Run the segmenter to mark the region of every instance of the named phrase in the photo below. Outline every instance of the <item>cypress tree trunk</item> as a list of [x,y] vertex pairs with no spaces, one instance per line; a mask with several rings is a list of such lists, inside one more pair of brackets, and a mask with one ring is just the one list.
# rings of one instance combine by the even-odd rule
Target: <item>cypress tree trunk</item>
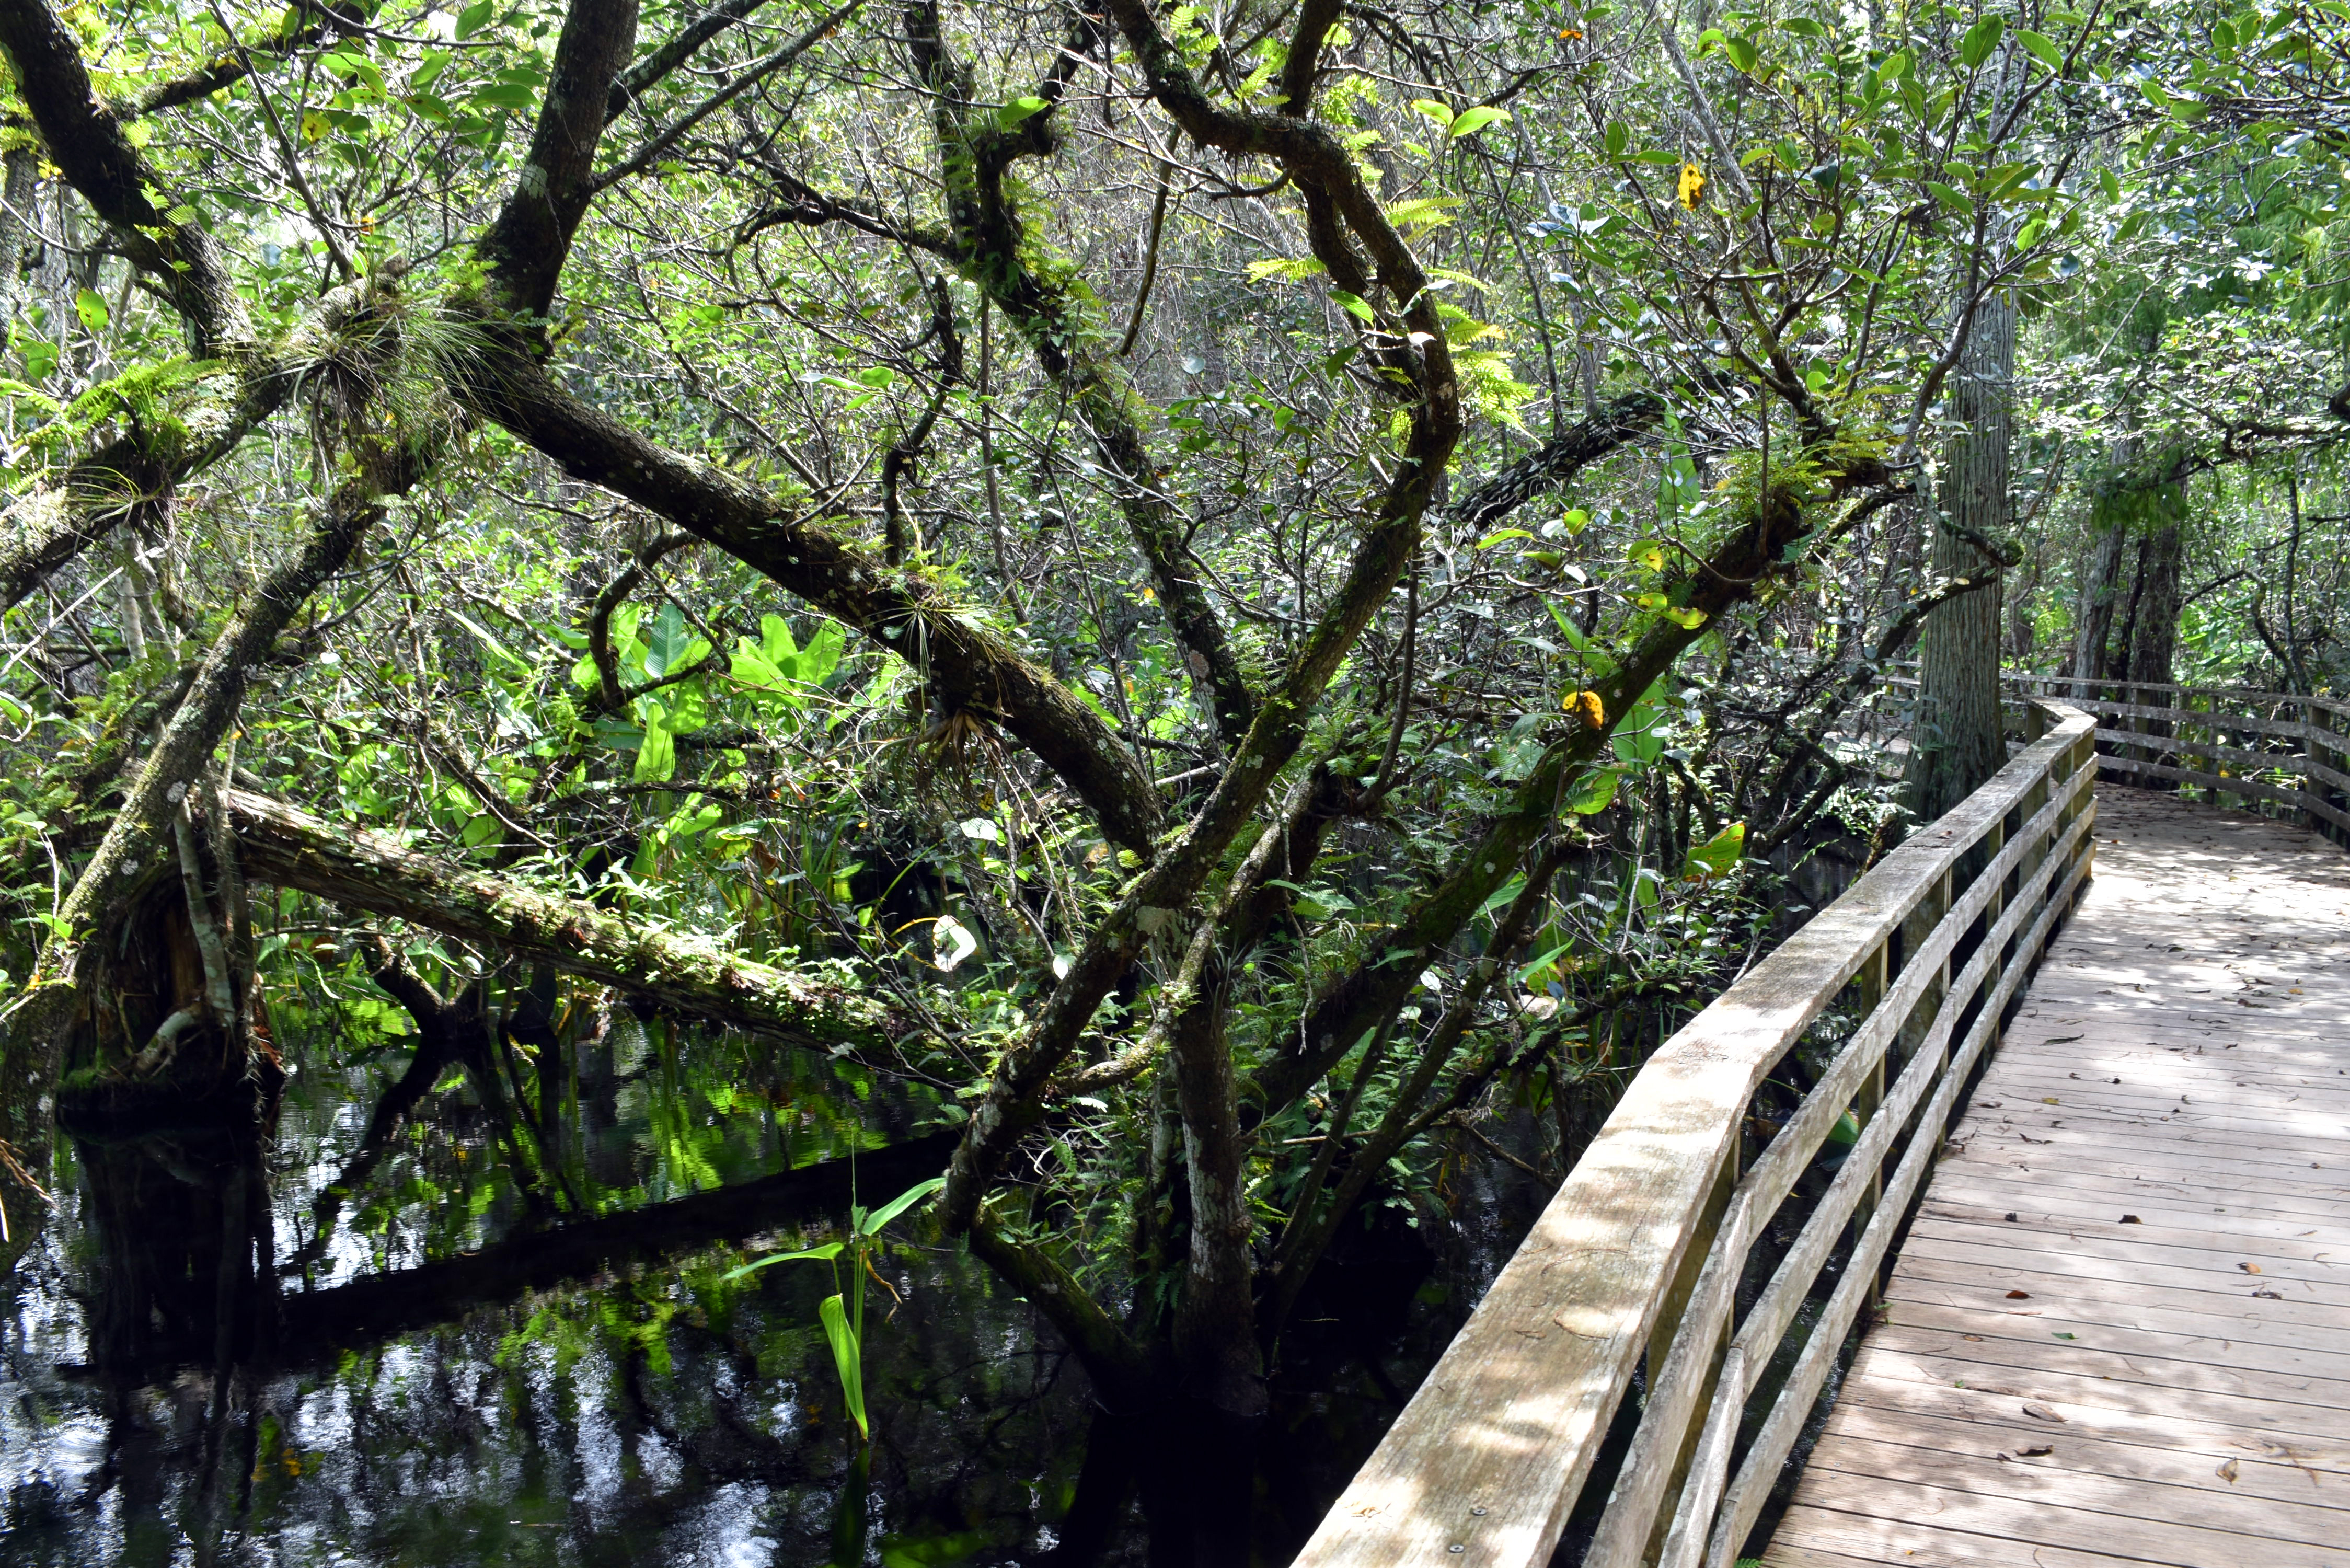
[[2172,514],[2148,534],[2142,557],[2136,618],[2126,652],[2127,679],[2136,682],[2168,683],[2171,680],[2180,607],[2183,554],[2181,529],[2175,504],[2164,508]]
[[2016,316],[2012,297],[2002,293],[1983,299],[1950,389],[1957,430],[1950,439],[1930,560],[1936,578],[1991,579],[1994,586],[1960,593],[1930,611],[1921,631],[1921,684],[1907,778],[1910,807],[1918,822],[1937,818],[1991,777],[2006,757],[1998,691],[2002,597],[1995,587],[2000,564],[1968,536],[2000,539],[2007,527]]

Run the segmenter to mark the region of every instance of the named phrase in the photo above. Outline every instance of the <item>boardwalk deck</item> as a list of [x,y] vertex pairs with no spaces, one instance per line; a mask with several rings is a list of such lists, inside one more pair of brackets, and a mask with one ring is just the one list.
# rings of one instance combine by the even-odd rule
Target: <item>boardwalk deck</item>
[[2350,1566],[2350,857],[2314,836],[2281,824],[2121,789],[2100,789],[2095,882],[2049,956],[1938,1168],[1894,1270],[1881,1321],[1868,1333],[1763,1562],[1773,1568],[2173,1565],[2177,1568]]

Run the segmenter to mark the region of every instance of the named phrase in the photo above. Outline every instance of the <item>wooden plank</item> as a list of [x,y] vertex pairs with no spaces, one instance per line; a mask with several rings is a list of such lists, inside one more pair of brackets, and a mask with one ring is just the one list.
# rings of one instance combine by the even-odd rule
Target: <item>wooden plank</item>
[[1475,1311],[1295,1560],[1313,1568],[1422,1561],[1530,1567],[1546,1562],[1700,1221],[1755,1090],[1794,1042],[1956,861],[2061,764],[2070,783],[2093,725],[2073,714],[1935,826],[1912,836],[1652,1054]]
[[[1912,1542],[1939,1532],[1963,1532],[1982,1541],[2005,1542],[2005,1555],[1974,1558],[1976,1563],[2046,1563],[2048,1549],[2118,1554],[2124,1559],[2171,1564],[2183,1568],[2343,1568],[2343,1553],[2333,1548],[2158,1519],[2137,1519],[2046,1503],[2020,1501],[1915,1481],[1890,1487],[1883,1480],[1821,1469],[1804,1499],[1812,1507],[1844,1514],[1848,1521],[1843,1543],[1829,1536],[1813,1537],[1825,1545],[1873,1545],[1891,1561],[1929,1562]],[[1931,1520],[1930,1532],[1910,1521]]]
[[2049,1245],[2101,1257],[2133,1257],[2154,1266],[2166,1266],[2172,1259],[2209,1259],[2223,1269],[2247,1259],[2261,1262],[2264,1271],[2273,1267],[2328,1271],[2326,1277],[2350,1281],[2350,1253],[2338,1238],[2329,1242],[2314,1233],[2308,1241],[2290,1241],[2214,1231],[2185,1231],[2138,1224],[2060,1222],[2036,1213],[1977,1207],[1961,1215],[1946,1199],[1923,1204],[1911,1231],[2014,1247],[2018,1233],[2038,1235]]
[[2339,1509],[2271,1498],[2244,1497],[2224,1490],[2102,1472],[2076,1465],[2057,1465],[2043,1458],[1928,1449],[1839,1433],[1824,1438],[1814,1452],[1814,1465],[1857,1477],[1963,1490],[1981,1498],[2051,1504],[2071,1511],[2115,1516],[2132,1524],[2173,1516],[2173,1511],[2192,1510],[2197,1528],[2309,1545],[2332,1546],[2350,1536],[2350,1521]]
[[[2333,1371],[2330,1376],[2305,1370],[2281,1370],[2218,1364],[2200,1358],[2198,1337],[2109,1328],[2095,1320],[2070,1317],[2025,1319],[2020,1314],[2007,1321],[2021,1332],[1981,1334],[1890,1322],[1878,1327],[1870,1342],[1879,1349],[2022,1372],[2065,1372],[2111,1381],[2346,1410],[2350,1404],[2350,1358],[2294,1348],[2269,1347],[2277,1359],[2314,1362]],[[2073,1342],[2055,1340],[2052,1329],[2077,1334]]]
[[[2132,1442],[2101,1435],[2052,1431],[2050,1424],[2018,1415],[2012,1419],[1991,1415],[1975,1417],[1868,1404],[1856,1406],[1844,1427],[1846,1435],[1956,1454],[2008,1455],[2008,1461],[2054,1470],[2078,1469],[2247,1499],[2263,1498],[2337,1514],[2350,1512],[2350,1477],[2269,1452],[2279,1445],[2270,1438],[2212,1431],[2203,1441]],[[2350,1520],[2335,1518],[2335,1534],[2350,1532]],[[2022,1449],[2047,1448],[2045,1455],[2026,1455]]]
[[[1954,1261],[1980,1261],[1992,1267],[2011,1258],[2064,1259],[2085,1270],[2112,1271],[2125,1278],[2150,1271],[2209,1276],[2233,1287],[2254,1276],[2268,1283],[2290,1279],[2307,1282],[2338,1304],[2350,1304],[2350,1257],[2335,1262],[2292,1259],[2270,1251],[2263,1261],[2241,1246],[2193,1247],[2155,1244],[2137,1236],[2096,1237],[2003,1225],[1960,1225],[1922,1217],[1912,1225],[1909,1246],[1930,1247],[1932,1254]],[[2114,1230],[2142,1231],[2143,1227],[2117,1227]]]
[[2037,1432],[2044,1441],[2058,1434],[2202,1456],[2215,1466],[2225,1459],[2251,1457],[2291,1466],[2310,1475],[2313,1492],[2330,1488],[2335,1476],[2350,1480],[2350,1442],[2319,1437],[2270,1432],[2225,1420],[2211,1422],[2172,1412],[2071,1406],[2063,1410],[2066,1419],[2060,1427],[2026,1416],[2014,1397],[1939,1384],[1882,1379],[1850,1386],[1838,1406],[1836,1420],[1843,1421],[1846,1411],[1883,1410],[1893,1419],[1910,1417],[2007,1428],[2013,1432]]
[[1862,1345],[1766,1562],[1818,1552],[1871,1563],[2054,1563],[2074,1551],[2168,1564],[2350,1563],[2350,1009],[2342,986],[2350,860],[2305,832],[2153,795],[2128,796],[2099,823],[2099,880],[2042,968],[2008,1046],[1982,1078],[1897,1260],[1883,1322]]
[[2129,1314],[2158,1311],[2205,1315],[2214,1329],[2268,1343],[2339,1343],[2350,1353],[2350,1326],[2337,1306],[2285,1293],[2282,1300],[2260,1299],[2252,1293],[2265,1283],[2247,1277],[2239,1291],[2220,1292],[2181,1283],[2167,1272],[2158,1280],[2115,1281],[2054,1272],[2047,1268],[2002,1270],[1996,1277],[1981,1264],[1951,1262],[1904,1251],[1892,1282],[1915,1299],[1950,1299],[1970,1291],[1996,1292],[2002,1299],[2007,1291],[2022,1289],[2039,1301],[2074,1307],[2095,1302]]
[[[2003,1339],[2038,1348],[2054,1348],[2053,1334],[2060,1330],[2091,1336],[2078,1341],[2081,1347],[2165,1359],[2192,1359],[2203,1366],[2340,1382],[2350,1373],[2339,1353],[2304,1345],[2272,1345],[2220,1337],[2207,1333],[2186,1334],[2114,1324],[2102,1318],[2073,1318],[2055,1312],[2002,1314],[1893,1298],[1888,1301],[1883,1328],[1955,1335],[1962,1345],[1993,1345]],[[2010,1353],[1986,1350],[1980,1353],[1998,1360]]]

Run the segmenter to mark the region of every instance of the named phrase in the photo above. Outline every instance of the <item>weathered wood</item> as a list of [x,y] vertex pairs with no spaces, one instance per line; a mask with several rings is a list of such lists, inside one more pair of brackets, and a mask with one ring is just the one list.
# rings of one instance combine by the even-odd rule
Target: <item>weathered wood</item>
[[[1948,1125],[1968,1075],[1994,1034],[2005,1002],[2030,967],[2019,961],[2005,972],[1992,1003],[1983,1008],[1922,1116],[1920,1135],[1911,1140],[1887,1188],[1887,1202],[1864,1233],[1787,1380],[1723,1501],[1706,1562],[1714,1568],[1727,1568],[1753,1526],[1841,1348],[1843,1338],[1874,1286],[1877,1266],[1890,1245],[1903,1212],[1941,1146],[1939,1130]],[[2087,862],[2061,854],[2050,857],[2054,866],[2067,867],[2040,912],[2023,950],[2038,952],[2083,878]],[[2073,824],[2072,835],[2084,837],[2094,817],[2084,814]]]
[[[2068,901],[2085,867],[2088,819],[2073,786],[2091,778],[2088,717],[2060,710],[2048,733],[2021,752],[1983,790],[1905,843],[1667,1043],[1649,1061],[1456,1340],[1296,1560],[1301,1564],[1453,1563],[1517,1565],[1544,1563],[1589,1471],[1609,1417],[1693,1259],[1700,1264],[1652,1394],[1651,1464],[1629,1466],[1617,1490],[1643,1500],[1617,1529],[1611,1552],[1646,1552],[1721,1343],[1740,1260],[1914,1009],[1944,984],[1950,945],[2030,853],[2059,846],[2010,912],[2031,924],[2013,972],[2017,977]],[[1996,867],[1937,917],[1816,1090],[1739,1182],[1709,1253],[1705,1238],[1718,1174],[1735,1155],[1739,1127],[1764,1075],[1905,921],[1943,891],[1953,866],[2002,830],[2011,811],[2037,790],[2046,805],[1991,859]],[[1732,1419],[1698,1433],[1689,1517],[1665,1544],[1683,1555],[1711,1536],[1703,1501],[1727,1467]],[[1905,1203],[1892,1201],[1868,1227],[1880,1255]],[[1743,1385],[1755,1376],[1754,1356],[1744,1350],[1723,1365]],[[1997,1028],[1996,1002],[1970,1033],[1974,1049]],[[1939,1138],[1911,1140],[1918,1170]],[[1873,1122],[1888,1149],[1900,1117]],[[1999,945],[1984,943],[1984,974]],[[1875,1269],[1856,1260],[1848,1280]]]
[[2081,1552],[2191,1568],[2350,1562],[2350,1063],[2336,1044],[2350,997],[2340,969],[2350,860],[2296,828],[2122,791],[2126,803],[2103,825],[2099,886],[2035,980],[2017,1035],[1981,1085],[1903,1247],[1882,1325],[1866,1340],[1764,1562],[1793,1568],[1844,1555],[1872,1563],[2065,1563]]

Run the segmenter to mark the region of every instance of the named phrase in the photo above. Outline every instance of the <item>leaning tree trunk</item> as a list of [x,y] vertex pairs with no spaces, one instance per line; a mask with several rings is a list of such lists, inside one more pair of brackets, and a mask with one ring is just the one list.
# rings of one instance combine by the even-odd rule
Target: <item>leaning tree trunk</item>
[[1934,531],[1930,561],[1936,577],[1983,580],[1987,586],[1958,594],[1931,610],[1922,628],[1920,691],[1906,780],[1911,809],[1919,822],[1939,817],[1987,781],[2005,761],[1999,691],[2001,595],[1995,590],[2002,565],[1981,543],[2003,537],[2007,525],[2016,314],[2012,297],[2002,292],[1982,300],[1950,391],[1956,427],[1948,446],[1939,518]]

